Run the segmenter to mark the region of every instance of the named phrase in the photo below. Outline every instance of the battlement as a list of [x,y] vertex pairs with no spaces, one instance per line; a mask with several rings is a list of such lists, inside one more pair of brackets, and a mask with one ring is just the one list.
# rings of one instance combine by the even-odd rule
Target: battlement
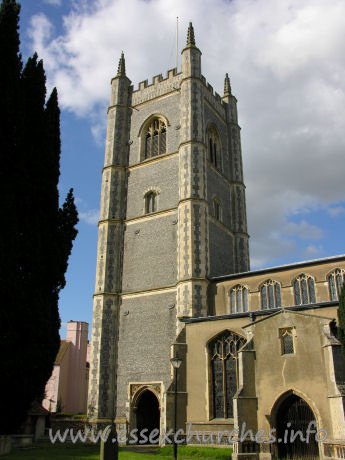
[[[165,79],[162,74],[160,74],[153,76],[151,85],[148,83],[148,79],[139,82],[137,89],[132,89],[132,106],[138,105],[153,99],[175,91],[179,90],[183,76],[182,71],[178,73],[176,68],[172,68],[167,71]],[[220,95],[216,92],[214,90],[211,84],[207,82],[206,78],[202,74],[201,80],[205,89],[204,95],[211,105],[213,105],[222,115],[224,114],[225,104]]]
[[142,103],[154,98],[179,89],[182,77],[182,72],[177,73],[177,69],[173,68],[168,70],[165,78],[160,74],[153,76],[151,85],[149,85],[147,80],[139,82],[138,88],[133,90],[132,95],[132,106]]
[[212,86],[211,84],[207,82],[206,78],[202,75],[201,77],[205,90],[204,94],[206,98],[212,106],[213,105],[220,113],[220,114],[224,115],[225,105],[226,105],[222,98],[218,93],[214,91]]
[[215,93],[212,86],[209,82],[208,83],[206,79],[202,74],[201,79],[204,85],[208,90],[211,94],[212,95],[214,96],[215,100],[221,103],[222,103],[222,96],[220,96],[216,91]]

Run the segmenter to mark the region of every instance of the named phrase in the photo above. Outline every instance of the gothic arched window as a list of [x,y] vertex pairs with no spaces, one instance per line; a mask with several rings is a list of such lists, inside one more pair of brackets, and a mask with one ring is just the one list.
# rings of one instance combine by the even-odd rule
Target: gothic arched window
[[154,118],[150,123],[145,131],[145,153],[144,157],[145,159],[164,154],[166,153],[166,126],[164,122],[159,118]]
[[281,354],[284,355],[290,354],[294,354],[294,333],[293,328],[290,327],[286,328],[280,329],[279,333],[281,342]]
[[315,283],[313,278],[309,275],[301,274],[295,279],[293,283],[294,293],[295,305],[299,305],[316,303],[315,290]]
[[157,209],[157,195],[154,191],[147,193],[145,196],[145,213],[152,213],[156,211]]
[[221,147],[219,137],[216,128],[212,125],[207,131],[207,138],[208,154],[208,158],[211,163],[217,168],[221,171]]
[[261,286],[260,290],[261,294],[261,301],[262,309],[272,309],[281,307],[281,294],[280,283],[270,279],[265,281],[265,283]]
[[237,285],[231,289],[229,293],[230,297],[230,313],[247,312],[248,310],[248,289],[242,285]]
[[230,331],[224,331],[211,341],[208,346],[211,366],[211,392],[213,407],[213,418],[233,418],[233,399],[238,387],[238,363],[237,365],[238,352],[246,342],[246,339]]
[[329,286],[330,298],[332,300],[338,300],[341,292],[342,287],[345,281],[345,271],[344,269],[340,269],[338,268],[328,276],[328,282]]

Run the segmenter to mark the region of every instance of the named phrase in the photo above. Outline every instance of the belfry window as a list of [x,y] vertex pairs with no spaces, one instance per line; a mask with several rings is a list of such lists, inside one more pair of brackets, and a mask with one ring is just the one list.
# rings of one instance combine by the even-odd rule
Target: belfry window
[[328,282],[330,295],[330,299],[333,301],[334,300],[338,300],[341,292],[342,287],[345,281],[345,271],[344,269],[340,269],[338,268],[328,276]]
[[219,220],[220,222],[222,219],[222,210],[220,202],[218,199],[214,199],[213,203],[214,209],[214,215],[215,219]]
[[263,310],[268,309],[281,308],[281,293],[280,284],[273,280],[267,280],[261,287],[260,291],[261,293],[261,302]]
[[247,288],[241,285],[237,285],[231,289],[229,294],[230,296],[230,313],[248,312],[248,292]]
[[309,275],[301,274],[295,279],[293,283],[294,293],[295,305],[299,305],[316,303],[315,288],[315,283],[313,278]]
[[233,418],[233,399],[238,387],[238,352],[246,342],[246,339],[237,335],[230,331],[224,331],[209,343],[209,352],[211,368],[211,383],[212,387],[211,391],[213,407],[213,418]]
[[166,153],[166,125],[162,120],[158,118],[154,118],[149,125],[145,131],[145,159],[164,154]]
[[218,169],[221,170],[221,153],[220,142],[218,134],[216,129],[213,125],[208,129],[207,134],[208,156],[209,161]]
[[145,212],[146,214],[155,212],[157,209],[157,196],[155,192],[150,192],[146,194],[145,199]]

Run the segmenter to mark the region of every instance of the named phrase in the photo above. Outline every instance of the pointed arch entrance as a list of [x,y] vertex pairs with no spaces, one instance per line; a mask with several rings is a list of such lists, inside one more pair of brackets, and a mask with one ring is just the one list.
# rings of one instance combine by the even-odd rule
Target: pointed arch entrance
[[[157,398],[153,392],[149,390],[143,390],[138,397],[136,405],[136,426],[139,435],[142,430],[146,429],[148,430],[145,435],[148,437],[153,430],[158,429],[158,434],[160,430],[160,411],[159,402]],[[158,443],[159,435],[154,436]]]
[[[273,457],[275,459],[296,459],[314,460],[319,459],[319,449],[318,444],[315,439],[315,433],[309,434],[308,439],[306,443],[308,425],[313,430],[317,431],[316,422],[316,418],[311,408],[304,399],[293,393],[291,393],[281,401],[276,409],[276,436],[278,440]],[[302,437],[298,434],[296,436],[297,431],[301,433]]]

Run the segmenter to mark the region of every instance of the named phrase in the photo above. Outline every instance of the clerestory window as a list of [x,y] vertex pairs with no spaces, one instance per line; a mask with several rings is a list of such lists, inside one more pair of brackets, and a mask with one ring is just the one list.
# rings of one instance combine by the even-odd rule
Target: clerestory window
[[276,281],[269,279],[262,285],[260,290],[261,294],[261,304],[263,310],[268,309],[281,308],[281,293],[280,284]]
[[293,285],[294,293],[295,305],[299,305],[316,303],[315,288],[315,282],[313,278],[309,275],[301,274],[294,280]]
[[344,269],[340,269],[338,268],[328,276],[328,281],[330,297],[331,300],[338,300],[341,292],[342,287],[345,281],[345,271]]
[[148,126],[145,132],[145,159],[146,159],[167,153],[166,152],[166,127],[165,122],[158,118],[154,118]]
[[231,289],[229,293],[230,297],[230,313],[248,312],[248,289],[242,285],[237,285]]

